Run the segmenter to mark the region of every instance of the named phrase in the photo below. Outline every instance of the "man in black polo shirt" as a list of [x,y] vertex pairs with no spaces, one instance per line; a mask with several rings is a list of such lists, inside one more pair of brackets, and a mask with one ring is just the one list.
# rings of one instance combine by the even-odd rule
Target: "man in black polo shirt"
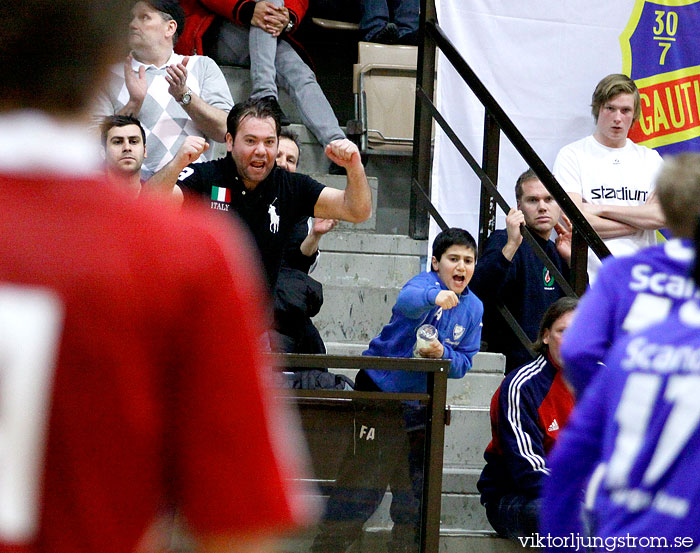
[[186,203],[196,197],[206,197],[212,209],[234,212],[244,220],[254,237],[261,254],[270,287],[276,282],[284,247],[295,223],[303,216],[337,219],[358,223],[367,220],[371,214],[371,193],[357,147],[348,139],[334,140],[326,148],[325,153],[331,161],[346,169],[348,182],[344,191],[327,187],[305,175],[289,172],[277,167],[275,161],[277,155],[280,125],[275,108],[267,99],[250,99],[233,107],[228,117],[226,141],[228,153],[226,157],[205,163],[191,164],[208,146],[204,141],[191,139],[186,142],[172,161],[150,179],[147,184],[168,193],[176,183],[183,189]]

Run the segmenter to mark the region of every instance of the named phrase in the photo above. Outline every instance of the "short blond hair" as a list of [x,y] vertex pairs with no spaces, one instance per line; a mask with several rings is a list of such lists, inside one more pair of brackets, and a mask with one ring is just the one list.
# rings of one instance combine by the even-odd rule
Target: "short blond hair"
[[676,237],[687,238],[693,238],[696,219],[700,213],[700,153],[684,153],[673,156],[664,157],[664,165],[657,178],[656,185],[656,190],[666,221],[666,225]]
[[641,115],[641,102],[639,92],[633,80],[629,77],[623,74],[610,74],[603,78],[596,87],[593,93],[591,106],[594,119],[597,124],[600,108],[612,98],[622,93],[632,94],[634,97],[634,121],[637,121]]

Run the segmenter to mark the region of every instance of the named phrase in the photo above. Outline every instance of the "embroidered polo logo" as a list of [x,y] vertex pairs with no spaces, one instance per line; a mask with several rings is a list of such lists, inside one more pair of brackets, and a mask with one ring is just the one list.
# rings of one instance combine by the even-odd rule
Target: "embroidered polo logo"
[[453,340],[458,342],[463,335],[465,330],[465,327],[461,325],[457,324],[454,326],[453,333]]
[[268,208],[268,213],[270,216],[270,223],[269,228],[271,233],[277,233],[279,229],[280,218],[275,208],[271,203]]

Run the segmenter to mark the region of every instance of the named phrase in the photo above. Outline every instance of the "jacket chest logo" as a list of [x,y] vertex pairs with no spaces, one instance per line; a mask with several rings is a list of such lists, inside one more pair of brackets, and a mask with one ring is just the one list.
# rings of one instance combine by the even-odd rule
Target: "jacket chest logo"
[[550,290],[548,289],[553,289],[554,279],[552,275],[547,267],[545,267],[544,266],[542,275],[543,277],[543,282],[545,289]]

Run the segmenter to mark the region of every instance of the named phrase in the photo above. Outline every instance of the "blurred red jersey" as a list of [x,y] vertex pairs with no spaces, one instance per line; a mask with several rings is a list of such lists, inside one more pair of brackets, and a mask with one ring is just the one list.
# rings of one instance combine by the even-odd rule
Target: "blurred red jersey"
[[249,262],[251,258],[243,232],[195,213],[177,213],[168,206],[131,201],[100,180],[44,171],[30,174],[4,169],[0,158],[0,490],[0,551],[29,551],[33,553],[132,552],[156,518],[175,507],[197,533],[235,534],[287,528],[304,521],[310,513],[288,480],[300,474],[298,462],[284,442],[290,435],[290,423],[268,389],[269,371],[257,347],[262,333],[260,274]]

